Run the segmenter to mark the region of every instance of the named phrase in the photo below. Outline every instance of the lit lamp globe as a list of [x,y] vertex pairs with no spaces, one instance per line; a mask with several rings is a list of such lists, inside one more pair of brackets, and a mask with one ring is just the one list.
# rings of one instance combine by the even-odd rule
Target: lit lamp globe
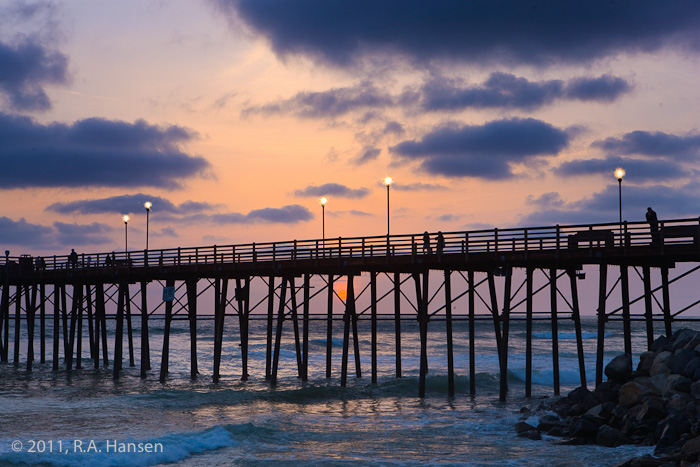
[[619,180],[617,181],[621,181],[625,175],[625,170],[621,168],[617,168],[614,173],[615,177]]
[[384,179],[384,183],[388,188],[392,183],[393,181],[391,177],[387,177]]
[[144,203],[144,207],[148,210],[152,207],[152,203],[149,201]]
[[125,224],[130,220],[130,217],[127,215],[123,215],[123,218],[122,218]]
[[325,207],[326,203],[327,205],[328,199],[326,197],[322,197],[321,199],[320,197],[320,204]]

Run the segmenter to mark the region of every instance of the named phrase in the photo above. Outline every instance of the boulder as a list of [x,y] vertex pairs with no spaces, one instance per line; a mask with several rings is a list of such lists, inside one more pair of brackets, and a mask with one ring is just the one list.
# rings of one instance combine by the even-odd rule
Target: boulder
[[672,396],[677,393],[689,393],[692,382],[690,379],[683,376],[679,374],[672,374],[667,377],[662,390],[662,397],[667,398],[673,397]]
[[655,397],[649,397],[642,403],[642,407],[640,411],[636,416],[637,420],[641,421],[650,419],[659,420],[666,418],[667,414],[667,411],[661,398]]
[[600,427],[596,436],[596,444],[608,447],[617,447],[621,445],[627,444],[631,444],[632,441],[620,431],[608,425],[604,425]]
[[699,379],[695,376],[700,374],[700,356],[696,356],[689,361],[681,373],[684,376],[696,382]]
[[655,353],[651,351],[647,351],[640,355],[640,361],[637,368],[637,372],[641,374],[648,375],[651,368],[651,364],[652,364]]
[[669,369],[672,374],[682,374],[684,370],[691,360],[697,357],[697,353],[692,349],[681,348],[675,351],[672,358],[668,361],[667,365]]
[[522,433],[528,431],[536,431],[535,427],[525,422],[521,421],[517,423],[516,422],[515,429],[517,433]]
[[601,403],[611,402],[616,402],[618,398],[618,392],[619,388],[616,389],[614,385],[610,382],[606,381],[600,384],[594,391],[594,397]]
[[633,369],[631,356],[628,354],[622,354],[617,356],[606,366],[604,371],[606,376],[611,380],[615,382],[624,383],[629,380]]
[[641,403],[643,398],[655,395],[655,393],[652,389],[645,385],[640,384],[636,382],[629,382],[620,387],[618,402],[628,407],[631,407]]
[[698,331],[690,330],[692,329],[683,328],[674,332],[671,339],[672,346],[674,350],[683,348],[693,340],[698,335]]
[[657,353],[653,360],[649,373],[653,377],[659,374],[664,374],[671,373],[666,363],[673,357],[673,353],[669,351],[662,351]]
[[700,436],[699,436],[685,442],[681,450],[681,455],[684,460],[690,462],[696,462],[700,454]]
[[692,383],[691,384],[690,389],[690,393],[693,398],[697,400],[700,400],[700,381],[696,381]]
[[669,340],[663,335],[662,335],[653,342],[649,350],[653,352],[656,352],[664,350],[671,350],[672,346]]
[[577,438],[581,438],[586,439],[595,440],[598,430],[598,426],[594,423],[590,421],[583,418],[577,418],[570,426],[569,430],[572,437]]

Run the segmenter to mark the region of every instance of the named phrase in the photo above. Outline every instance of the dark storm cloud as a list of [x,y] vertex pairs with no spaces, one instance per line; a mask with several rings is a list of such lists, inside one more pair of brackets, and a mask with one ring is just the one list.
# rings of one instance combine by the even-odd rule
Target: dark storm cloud
[[57,242],[61,245],[89,245],[111,243],[111,235],[113,228],[105,224],[98,223],[94,223],[86,225],[74,224],[68,224],[57,222],[54,225]]
[[[602,191],[573,202],[564,202],[557,193],[547,193],[536,199],[529,198],[527,203],[535,209],[521,219],[520,225],[532,226],[564,224],[613,223],[618,222],[618,187],[615,183],[608,186]],[[660,185],[640,187],[632,185],[623,187],[623,219],[632,222],[645,221],[646,208],[650,206],[657,212],[659,219],[694,218],[700,214],[697,199],[700,194],[700,186],[689,184],[681,187],[671,187]]]
[[139,193],[140,194],[114,196],[106,198],[86,200],[79,200],[68,202],[59,202],[49,205],[46,210],[53,211],[64,214],[97,214],[104,213],[127,214],[138,212],[142,212],[145,210],[144,203],[149,200],[153,205],[151,212],[166,212],[176,214],[188,214],[211,210],[215,207],[208,203],[189,201],[184,202],[177,206],[173,203],[165,198]]
[[23,111],[42,111],[47,110],[51,107],[51,103],[44,89],[46,84],[64,84],[68,82],[67,57],[57,51],[48,49],[34,39],[25,39],[21,42],[16,44],[0,43],[0,97],[4,97],[11,109]]
[[4,248],[10,245],[25,245],[29,246],[40,245],[48,243],[53,243],[52,234],[55,232],[50,227],[29,223],[22,217],[18,222],[4,216],[0,218],[0,248]]
[[624,79],[609,75],[604,75],[598,78],[586,77],[576,78],[569,81],[564,91],[564,96],[573,99],[587,101],[612,102],[622,95],[632,90],[632,85]]
[[426,63],[436,59],[453,60],[472,63],[500,63],[544,66],[562,62],[579,63],[627,52],[653,52],[665,47],[697,52],[700,48],[700,3],[694,0],[661,1],[653,0],[622,1],[594,0],[579,2],[536,2],[516,0],[444,0],[436,3],[419,0],[366,0],[348,1],[302,0],[291,2],[280,0],[211,0],[232,18],[240,19],[256,32],[266,37],[277,55],[304,55],[340,66],[354,66],[367,56],[387,54],[403,56],[415,62]]
[[558,99],[570,99],[609,102],[614,100],[631,89],[631,85],[624,79],[607,75],[596,78],[590,77],[579,77],[566,82],[561,80],[533,81],[507,73],[495,72],[483,84],[476,86],[468,86],[461,80],[437,77],[425,83],[418,93],[409,93],[403,96],[402,101],[407,102],[413,99],[420,101],[420,106],[425,110],[433,111],[440,110],[459,110],[467,108],[513,108],[531,110],[550,104]]
[[407,158],[422,160],[421,168],[429,173],[453,177],[470,176],[491,179],[503,179],[513,176],[511,163],[525,162],[532,157],[557,154],[569,144],[570,137],[567,132],[540,120],[515,118],[492,121],[483,125],[467,126],[446,126],[438,128],[423,137],[421,141],[404,141],[390,148],[391,153]]
[[675,180],[689,175],[688,170],[677,164],[661,160],[646,160],[613,156],[602,159],[579,159],[565,162],[553,170],[555,174],[566,176],[591,175],[596,174],[605,177],[613,177],[614,170],[618,167],[623,167],[626,171],[625,182],[637,182]]
[[199,221],[206,221],[218,224],[245,224],[268,223],[274,223],[293,224],[313,219],[313,215],[306,207],[296,204],[284,206],[280,208],[264,208],[251,211],[247,214],[235,213],[228,213],[193,216],[190,220]]
[[152,186],[168,188],[178,188],[182,179],[204,174],[211,166],[203,157],[188,155],[180,150],[179,145],[194,138],[194,134],[186,128],[175,126],[160,127],[141,120],[131,123],[94,118],[80,120],[70,125],[55,123],[44,125],[27,118],[0,113],[0,188],[55,187],[125,187]]
[[667,156],[671,157],[678,156],[696,156],[700,155],[700,134],[692,134],[683,136],[679,136],[662,132],[634,131],[626,134],[621,138],[608,138],[604,140],[594,142],[592,146],[601,148],[609,152],[624,154],[636,154],[650,156]]
[[357,110],[386,107],[392,105],[392,99],[384,92],[378,89],[370,82],[364,81],[352,87],[336,88],[325,91],[313,92],[301,92],[290,98],[261,106],[245,108],[242,112],[244,116],[256,113],[267,114],[292,113],[302,117],[317,118],[337,117]]
[[368,188],[363,188],[353,189],[341,184],[335,183],[328,183],[318,186],[312,185],[300,190],[295,191],[295,196],[304,197],[311,197],[332,196],[357,199],[366,197],[369,193]]

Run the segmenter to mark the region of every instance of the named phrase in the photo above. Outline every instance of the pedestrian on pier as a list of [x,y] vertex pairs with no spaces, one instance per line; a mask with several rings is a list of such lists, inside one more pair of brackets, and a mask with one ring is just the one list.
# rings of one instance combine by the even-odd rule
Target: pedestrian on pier
[[69,267],[72,268],[77,268],[78,260],[78,254],[74,251],[76,250],[72,249],[71,252],[68,257]]
[[423,248],[424,254],[432,254],[431,241],[429,233],[426,230],[423,235]]
[[438,259],[441,259],[445,246],[445,241],[443,233],[440,231],[438,231],[437,237],[436,250],[437,248]]
[[646,219],[650,226],[650,231],[652,239],[652,243],[656,243],[658,240],[658,220],[656,212],[649,206],[646,213]]

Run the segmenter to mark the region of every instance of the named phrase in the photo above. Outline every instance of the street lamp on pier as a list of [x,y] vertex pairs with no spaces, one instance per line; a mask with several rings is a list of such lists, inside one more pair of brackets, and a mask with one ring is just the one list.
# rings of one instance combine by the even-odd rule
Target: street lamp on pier
[[390,187],[393,181],[392,178],[387,176],[384,180],[384,184],[386,185],[387,189],[387,242],[389,241],[390,229]]
[[325,205],[327,204],[328,200],[325,196],[320,199],[320,203],[322,207],[322,238],[325,244]]
[[149,246],[149,219],[150,209],[152,206],[152,202],[148,201],[144,203],[144,207],[146,208],[147,214],[146,236],[146,249],[148,252]]
[[615,170],[614,174],[618,181],[619,191],[618,189],[619,197],[619,221],[620,231],[621,245],[622,243],[622,237],[623,233],[622,224],[622,181],[625,174],[625,170],[619,167]]
[[125,252],[128,251],[128,222],[130,219],[131,218],[127,215],[123,215],[122,219],[123,219],[125,227]]

